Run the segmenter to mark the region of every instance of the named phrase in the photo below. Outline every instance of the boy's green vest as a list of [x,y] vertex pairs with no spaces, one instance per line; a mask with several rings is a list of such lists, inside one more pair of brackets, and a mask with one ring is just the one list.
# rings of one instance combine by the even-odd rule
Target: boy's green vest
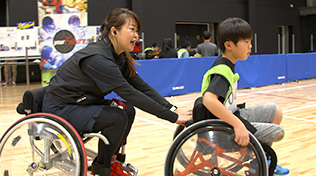
[[147,51],[153,51],[155,50],[151,47],[147,47],[143,52],[145,53]]
[[[213,67],[205,73],[203,79],[202,83],[201,92],[202,96],[203,96],[209,85],[211,80],[211,75],[215,74],[219,74],[225,77],[228,81],[230,85],[223,104],[232,112],[236,110],[237,106],[235,100],[236,102],[237,81],[238,83],[239,77],[238,73],[236,73],[234,74],[230,68],[226,65],[222,64],[220,64]],[[230,101],[227,105],[227,100],[231,100]],[[229,107],[233,104],[234,107]]]
[[182,56],[186,51],[187,53],[187,50],[183,48],[182,48],[177,51],[178,57],[178,58],[182,58]]

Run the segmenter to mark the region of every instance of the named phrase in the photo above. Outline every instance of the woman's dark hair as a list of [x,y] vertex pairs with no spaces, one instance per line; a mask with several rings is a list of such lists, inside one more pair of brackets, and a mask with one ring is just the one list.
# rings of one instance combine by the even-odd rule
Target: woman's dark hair
[[252,30],[250,25],[249,24],[249,23],[242,19],[237,17],[232,17],[234,18],[228,18],[219,24],[217,31],[217,37],[218,45],[221,51],[224,52],[225,52],[226,48],[225,49],[224,43],[227,41],[231,41],[235,43],[237,46],[237,42],[241,39],[252,39]]
[[[106,18],[102,23],[100,28],[101,36],[102,37],[106,37],[109,35],[110,31],[111,28],[114,27],[118,30],[120,30],[125,23],[129,21],[126,21],[130,18],[135,20],[137,24],[137,32],[139,32],[141,27],[141,22],[138,16],[132,11],[128,9],[124,8],[118,8],[109,12]],[[135,75],[136,73],[136,69],[134,64],[137,64],[133,58],[132,58],[128,52],[125,52],[125,54],[127,58],[127,66],[129,74],[129,77],[131,77]]]
[[172,41],[172,39],[170,38],[164,38],[162,45],[162,51],[167,51],[171,49],[172,48],[174,48]]

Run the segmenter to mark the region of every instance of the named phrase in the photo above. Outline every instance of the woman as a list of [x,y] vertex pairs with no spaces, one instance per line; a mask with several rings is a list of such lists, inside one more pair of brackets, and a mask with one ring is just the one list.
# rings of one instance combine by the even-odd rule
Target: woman
[[[127,9],[119,8],[110,12],[100,27],[101,35],[98,41],[90,44],[85,48],[77,52],[62,65],[51,80],[44,99],[43,106],[43,111],[46,112],[56,114],[64,118],[72,124],[78,132],[100,132],[110,140],[111,147],[107,149],[102,141],[99,141],[98,148],[98,155],[92,165],[92,171],[97,174],[102,175],[109,175],[109,170],[104,167],[109,160],[115,161],[115,155],[121,146],[126,143],[126,139],[135,117],[135,110],[133,106],[137,107],[160,118],[179,124],[183,124],[192,118],[184,114],[177,114],[171,110],[176,108],[167,101],[156,91],[139,77],[134,66],[135,62],[128,53],[133,50],[135,45],[141,25],[139,18],[135,13]],[[127,102],[118,106],[109,106],[116,104],[108,100],[104,100],[104,96],[113,91]],[[111,156],[105,156],[104,150],[111,150]],[[112,172],[120,172],[114,169],[113,165],[118,163],[113,161],[112,168]]]
[[158,58],[177,58],[177,52],[174,48],[172,41],[172,39],[170,38],[164,38],[162,46],[162,50],[160,51],[158,56],[160,57]]

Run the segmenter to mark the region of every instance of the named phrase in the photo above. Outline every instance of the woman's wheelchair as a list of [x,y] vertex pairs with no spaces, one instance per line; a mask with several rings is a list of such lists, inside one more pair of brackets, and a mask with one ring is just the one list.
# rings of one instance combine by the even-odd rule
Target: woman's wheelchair
[[[165,162],[165,176],[189,176],[193,175],[204,176],[263,176],[273,175],[277,160],[275,152],[269,146],[260,144],[253,134],[249,132],[250,138],[250,142],[248,146],[239,146],[234,140],[234,132],[231,126],[219,119],[207,119],[191,124],[186,128],[180,125],[177,128],[174,134],[174,140],[168,152]],[[195,109],[197,105],[202,103],[202,99],[197,99],[193,111],[193,116],[202,114],[197,114]],[[267,157],[271,157],[271,162],[268,168]]]
[[[79,134],[74,127],[61,117],[51,114],[41,112],[42,102],[46,87],[27,91],[23,94],[23,102],[18,105],[16,112],[27,115],[17,121],[5,132],[0,141],[0,175],[6,176],[37,175],[65,175],[86,176],[90,165],[95,157],[97,156],[97,153],[90,149],[85,148],[85,144],[94,137],[96,137],[103,141],[106,145],[111,145],[110,144],[107,138],[99,133],[87,133]],[[135,167],[130,164],[124,162],[125,158],[124,149],[124,145],[122,148],[123,153],[118,156],[118,160],[121,161],[123,169],[128,173],[136,176],[138,171]],[[110,168],[110,161],[107,166]]]

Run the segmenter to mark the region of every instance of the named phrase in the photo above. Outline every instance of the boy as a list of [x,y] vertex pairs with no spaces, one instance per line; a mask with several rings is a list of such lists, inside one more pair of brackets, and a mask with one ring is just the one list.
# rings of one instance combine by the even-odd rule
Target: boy
[[[224,54],[216,59],[211,69],[204,75],[201,92],[203,97],[203,104],[210,112],[210,116],[221,119],[233,127],[235,134],[235,142],[242,146],[248,145],[250,138],[245,124],[239,119],[247,119],[257,130],[254,134],[259,141],[264,144],[270,145],[274,142],[281,140],[283,138],[284,134],[283,128],[279,125],[282,119],[282,111],[274,104],[270,103],[248,108],[237,108],[236,99],[237,87],[237,83],[239,79],[239,75],[234,72],[235,63],[239,60],[246,60],[250,54],[252,46],[251,42],[252,38],[252,30],[249,24],[241,18],[228,18],[219,25],[217,33],[218,46]],[[275,173],[277,175],[285,175],[289,173],[288,169],[277,166]],[[203,120],[201,119],[193,119],[196,121]]]
[[189,55],[189,51],[191,48],[191,42],[187,40],[185,41],[184,42],[182,48],[177,51],[177,54],[178,58],[187,58],[191,57]]

